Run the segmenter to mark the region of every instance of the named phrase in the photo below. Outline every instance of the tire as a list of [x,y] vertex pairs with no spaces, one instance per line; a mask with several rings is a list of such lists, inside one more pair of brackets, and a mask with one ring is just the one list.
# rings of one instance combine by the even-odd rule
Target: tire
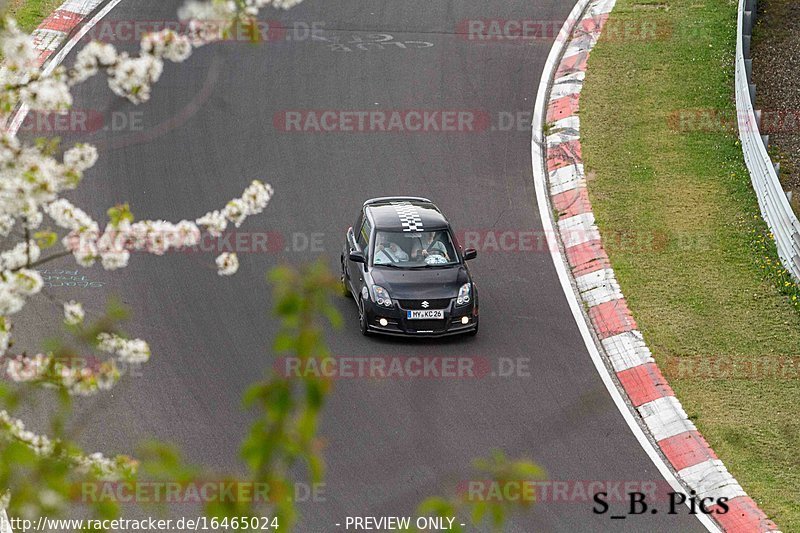
[[350,292],[348,287],[345,269],[343,259],[342,260],[341,264],[340,285],[340,292],[343,297],[351,297]]
[[358,306],[359,312],[359,323],[361,334],[364,336],[368,336],[369,334],[366,315],[362,310],[362,306],[360,305]]

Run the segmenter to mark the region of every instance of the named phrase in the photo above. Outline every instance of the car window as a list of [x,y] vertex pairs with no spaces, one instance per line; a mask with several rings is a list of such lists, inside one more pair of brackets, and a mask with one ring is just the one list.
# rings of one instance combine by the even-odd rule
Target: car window
[[367,219],[365,219],[362,225],[359,233],[357,238],[357,242],[362,251],[366,253],[368,249],[369,239],[371,228]]
[[379,231],[375,234],[375,246],[373,252],[373,264],[404,268],[411,268],[443,266],[457,264],[459,259],[448,230],[438,230],[423,232]]

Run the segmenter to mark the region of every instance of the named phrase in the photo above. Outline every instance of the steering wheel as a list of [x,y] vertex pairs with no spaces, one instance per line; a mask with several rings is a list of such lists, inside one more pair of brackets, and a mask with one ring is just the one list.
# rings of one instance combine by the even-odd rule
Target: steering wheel
[[428,252],[430,253],[425,257],[425,263],[429,265],[446,264],[449,262],[444,255],[439,252]]

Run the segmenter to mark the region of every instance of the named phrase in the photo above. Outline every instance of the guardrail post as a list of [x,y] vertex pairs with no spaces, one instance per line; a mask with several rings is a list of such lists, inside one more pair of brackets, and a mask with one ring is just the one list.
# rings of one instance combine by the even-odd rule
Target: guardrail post
[[752,35],[752,28],[753,18],[752,11],[745,11],[743,18],[743,35]]
[[779,179],[780,176],[779,174],[780,172],[780,164],[779,162],[777,163],[773,163],[773,165],[775,172]]
[[749,86],[749,90],[751,105],[755,107],[756,89],[756,85],[750,82]]
[[746,79],[749,83],[752,79],[752,59],[745,59],[744,61],[745,63]]
[[743,51],[743,55],[745,59],[749,59],[751,58],[750,51],[751,40],[751,36],[745,34],[742,38]]
[[754,110],[755,121],[759,131],[760,131],[761,127],[761,110]]
[[761,139],[763,144],[764,144],[765,149],[769,147],[769,135],[761,135]]

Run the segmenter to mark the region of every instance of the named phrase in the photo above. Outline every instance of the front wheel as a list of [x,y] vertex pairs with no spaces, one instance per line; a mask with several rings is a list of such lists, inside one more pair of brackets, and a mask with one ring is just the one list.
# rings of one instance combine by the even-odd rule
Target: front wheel
[[341,268],[340,281],[340,292],[342,296],[346,297],[350,297],[350,292],[348,287],[347,280],[344,263],[342,258]]
[[362,305],[359,305],[359,323],[361,334],[365,336],[369,335],[369,333],[366,314],[363,310]]

